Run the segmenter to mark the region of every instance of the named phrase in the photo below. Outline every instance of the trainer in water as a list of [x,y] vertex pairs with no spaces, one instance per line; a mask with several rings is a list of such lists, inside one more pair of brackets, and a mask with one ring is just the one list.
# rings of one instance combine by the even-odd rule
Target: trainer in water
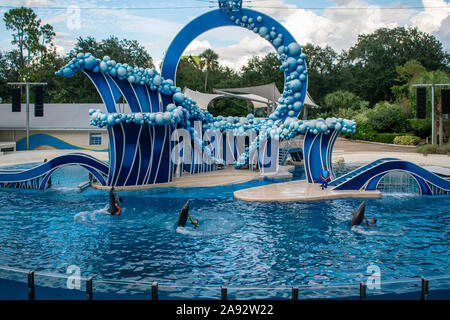
[[119,197],[118,196],[113,186],[110,190],[109,199],[109,205],[108,212],[110,212],[112,216],[113,215],[121,215],[119,214],[123,211],[122,210],[118,204],[120,200],[121,203],[122,201],[123,200]]
[[372,218],[370,221],[370,223],[367,218],[364,218],[366,223],[367,227],[372,227],[370,228],[376,227],[377,218],[376,220],[376,218]]
[[191,216],[189,213],[189,205],[190,201],[188,200],[184,205],[179,214],[177,226],[180,227],[185,227],[188,217],[196,229],[199,225],[198,224],[198,219],[193,220]]

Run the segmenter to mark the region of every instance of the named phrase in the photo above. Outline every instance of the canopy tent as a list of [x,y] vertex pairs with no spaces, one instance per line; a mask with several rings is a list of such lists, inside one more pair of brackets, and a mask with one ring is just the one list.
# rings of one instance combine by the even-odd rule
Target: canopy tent
[[[256,86],[240,88],[214,89],[214,92],[225,92],[242,93],[251,94],[266,98],[270,102],[277,102],[280,97],[282,96],[277,87],[275,83],[271,83],[264,85]],[[308,91],[306,96],[304,104],[310,107],[315,108],[320,108],[313,100]]]
[[213,90],[216,91],[221,91],[237,93],[252,94],[262,97],[266,98],[268,100],[275,102],[281,97],[281,95],[275,83],[272,83],[264,85],[256,86],[240,88],[215,89]]
[[[184,94],[195,101],[202,110],[207,110],[208,106],[213,100],[221,98],[236,98],[244,100],[251,101],[255,109],[265,108],[276,105],[277,100],[282,96],[274,83],[269,83],[271,84],[250,87],[238,88],[214,89],[215,94],[204,93],[192,90],[186,87],[184,89]],[[304,102],[305,108],[304,118],[306,117],[306,108],[320,108],[312,99],[308,92]]]

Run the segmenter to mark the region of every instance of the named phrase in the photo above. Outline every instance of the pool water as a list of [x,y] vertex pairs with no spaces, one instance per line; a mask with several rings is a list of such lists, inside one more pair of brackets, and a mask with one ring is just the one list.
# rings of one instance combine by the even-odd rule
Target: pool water
[[[53,187],[45,191],[21,190],[0,190],[0,266],[4,266],[64,273],[70,265],[78,265],[83,275],[96,275],[95,279],[120,279],[161,283],[161,296],[167,298],[218,298],[218,287],[222,285],[244,288],[270,287],[275,288],[303,285],[319,286],[323,284],[358,284],[369,276],[368,266],[375,265],[380,268],[382,281],[414,277],[447,275],[449,268],[450,197],[422,197],[415,194],[388,194],[379,199],[366,200],[366,217],[378,219],[378,228],[349,227],[350,214],[362,201],[355,199],[289,203],[248,203],[233,199],[233,191],[268,183],[261,180],[223,187],[178,189],[174,188],[162,188],[143,191],[121,192],[123,212],[120,216],[110,216],[107,211],[108,192],[89,189],[81,193],[75,186],[87,178],[87,172],[77,167],[67,167],[56,172],[52,178]],[[290,290],[256,290],[229,292],[232,298],[289,298]],[[196,229],[189,224],[184,228],[176,228],[179,210],[189,198],[192,217],[199,219],[200,227]],[[105,290],[130,293],[140,293],[136,287],[105,286]],[[302,297],[315,297],[315,292],[305,293]],[[301,170],[297,170],[294,178],[301,178]],[[342,166],[341,173],[354,168]],[[210,290],[199,287],[215,287]]]

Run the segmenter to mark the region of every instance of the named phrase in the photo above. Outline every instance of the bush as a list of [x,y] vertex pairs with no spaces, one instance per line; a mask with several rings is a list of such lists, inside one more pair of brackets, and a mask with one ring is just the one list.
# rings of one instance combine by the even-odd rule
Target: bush
[[370,124],[376,131],[381,132],[406,132],[409,124],[406,120],[408,118],[408,114],[404,107],[400,105],[390,104],[387,102],[380,102],[369,112],[368,119]]
[[425,138],[431,135],[431,119],[427,118],[429,119],[408,119],[408,121],[410,125],[411,131],[417,136],[422,137],[420,138]]
[[395,133],[377,133],[374,139],[374,141],[375,141],[383,143],[393,144],[394,143],[394,139],[398,136],[403,134]]
[[417,150],[418,153],[421,153],[425,155],[430,154],[445,154],[450,155],[450,143],[440,146],[435,144],[433,145],[430,144],[419,147]]
[[404,135],[406,136],[398,136],[394,138],[394,144],[403,145],[416,145],[420,142],[420,138],[416,136],[408,135]]
[[356,132],[353,134],[348,134],[347,137],[352,139],[359,140],[374,141],[375,137],[377,133],[372,127],[371,125],[366,122],[359,123],[357,122]]

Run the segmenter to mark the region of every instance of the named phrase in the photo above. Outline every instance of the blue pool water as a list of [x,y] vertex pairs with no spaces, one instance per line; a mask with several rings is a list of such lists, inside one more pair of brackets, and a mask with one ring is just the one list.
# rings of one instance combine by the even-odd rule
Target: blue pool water
[[[378,218],[379,228],[349,227],[349,215],[362,200],[352,199],[314,202],[280,203],[247,203],[233,199],[233,191],[268,183],[259,180],[225,187],[180,189],[174,188],[119,193],[123,198],[123,215],[111,217],[106,210],[108,195],[106,191],[89,190],[80,193],[75,186],[88,177],[82,168],[68,167],[60,170],[52,177],[53,187],[48,191],[0,190],[0,266],[5,266],[61,273],[65,273],[70,264],[79,266],[83,275],[96,275],[94,280],[113,279],[159,282],[162,298],[218,298],[218,286],[247,288],[270,287],[278,289],[268,290],[230,291],[229,296],[239,298],[276,298],[289,297],[291,291],[279,289],[296,285],[356,284],[367,279],[369,264],[380,267],[382,281],[422,276],[431,277],[449,274],[449,255],[450,197],[423,197],[412,194],[388,194],[379,199],[367,200],[366,216]],[[196,229],[189,225],[183,229],[177,229],[176,224],[179,211],[187,199],[191,199],[191,214],[200,220],[200,228]],[[141,288],[104,284],[102,289],[139,294]],[[314,297],[314,292],[304,292],[303,297]],[[340,167],[341,172],[348,171],[349,167]],[[301,178],[301,170],[296,172],[296,178]],[[393,290],[404,290],[401,285]]]

